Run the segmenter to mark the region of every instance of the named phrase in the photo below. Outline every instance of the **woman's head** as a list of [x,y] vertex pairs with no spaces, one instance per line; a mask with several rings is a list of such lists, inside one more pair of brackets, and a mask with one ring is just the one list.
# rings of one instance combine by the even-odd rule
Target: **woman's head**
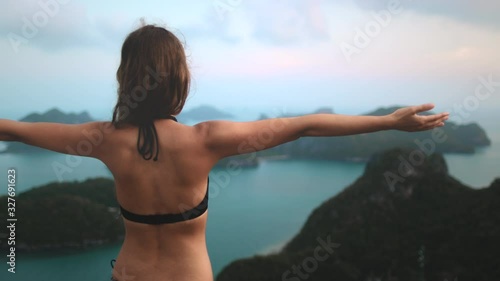
[[113,113],[113,121],[114,125],[125,124],[132,124],[136,125],[143,124],[164,116],[179,114],[185,103],[190,88],[190,75],[183,46],[179,39],[172,33],[164,28],[146,24],[128,35],[122,47],[121,62],[117,72],[118,88],[118,100]]

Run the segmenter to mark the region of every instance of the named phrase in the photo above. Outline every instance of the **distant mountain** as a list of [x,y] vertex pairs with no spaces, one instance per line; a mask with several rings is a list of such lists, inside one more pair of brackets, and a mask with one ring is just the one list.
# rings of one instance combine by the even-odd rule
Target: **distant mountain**
[[206,105],[200,106],[187,111],[182,112],[179,116],[179,121],[183,122],[188,121],[201,121],[219,119],[230,119],[235,117],[233,115],[220,110],[214,107]]
[[261,281],[288,280],[330,281],[335,280],[349,281],[370,280],[412,281],[429,280],[468,280],[481,281],[500,280],[500,205],[500,178],[496,179],[488,188],[474,189],[464,185],[449,175],[445,159],[439,154],[434,154],[417,161],[411,156],[415,150],[394,149],[373,155],[367,164],[363,175],[339,194],[325,202],[312,212],[302,229],[279,253],[263,256],[257,256],[233,262],[220,273],[216,280]]
[[37,113],[33,113],[28,115],[20,120],[26,122],[52,122],[70,124],[77,124],[89,122],[93,121],[93,120],[87,111],[83,111],[79,114],[73,113],[64,113],[56,108],[54,108],[42,114]]
[[[16,217],[20,223],[16,223],[16,250],[25,252],[79,249],[123,240],[124,230],[123,222],[120,218],[118,204],[116,200],[113,179],[97,178],[80,182],[50,183],[16,195],[16,200],[19,206],[16,210]],[[0,196],[0,205],[2,209],[7,210],[7,196]],[[7,221],[7,212],[0,212],[0,220]],[[7,243],[0,243],[0,249],[7,249]]]
[[[467,150],[473,151],[475,147],[487,146],[491,145],[491,141],[488,137],[484,129],[476,123],[472,123],[463,125],[458,125],[452,122],[447,122],[447,130],[446,134],[450,136],[455,139],[460,139],[464,146],[468,146]],[[389,108],[381,108],[369,113],[364,115],[381,116],[389,114],[402,107],[391,107]],[[455,152],[461,152],[460,150]]]
[[[64,113],[58,109],[55,108],[41,114],[37,113],[33,113],[26,116],[19,120],[25,122],[50,122],[70,124],[79,124],[94,121],[88,113],[89,112],[84,111],[78,114],[74,113]],[[37,147],[27,145],[23,143],[17,142],[8,142],[5,150],[0,152],[1,153],[33,153],[47,151]]]
[[[293,159],[331,159],[349,161],[367,161],[370,155],[379,151],[397,147],[418,148],[418,144],[432,139],[432,131],[421,132],[409,134],[409,133],[392,130],[366,134],[341,137],[319,138],[304,138],[264,151],[257,153],[257,157],[284,156]],[[447,140],[443,143],[433,143],[436,152],[447,153],[475,153],[475,148],[492,144],[483,128],[476,124],[458,125],[452,122],[448,122],[442,129]],[[89,122],[93,121],[89,114],[85,111],[79,114],[72,113],[66,114],[57,109],[53,109],[43,114],[34,113],[25,117],[20,121],[35,122],[55,122],[73,124]],[[185,112],[179,116],[179,122],[185,122],[191,120],[197,121],[219,119],[230,119],[234,116],[210,106],[201,106]],[[41,149],[16,142],[8,142],[4,153],[35,152],[46,151]],[[383,115],[391,113],[399,107],[381,108],[365,115]],[[238,162],[245,166],[254,166],[258,163],[252,160],[250,164],[244,161],[244,157],[239,156],[234,158],[228,158]],[[333,113],[333,109],[326,107],[317,110],[312,113]],[[260,119],[264,119],[268,116],[262,115]],[[298,115],[287,115],[282,117],[290,117]]]

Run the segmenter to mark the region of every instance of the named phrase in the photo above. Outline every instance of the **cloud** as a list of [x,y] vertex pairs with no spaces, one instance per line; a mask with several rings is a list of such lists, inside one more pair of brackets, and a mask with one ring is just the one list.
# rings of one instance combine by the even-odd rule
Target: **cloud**
[[[271,45],[296,45],[320,42],[329,42],[334,37],[337,30],[343,28],[358,17],[362,17],[369,12],[385,10],[393,3],[399,4],[405,12],[421,14],[421,18],[447,18],[457,23],[495,27],[500,27],[500,17],[496,14],[500,9],[500,1],[492,0],[480,0],[476,1],[462,0],[445,0],[441,1],[423,0],[338,0],[334,1],[320,0],[301,1],[297,0],[280,0],[274,1],[256,0],[254,1],[239,1],[237,5],[225,11],[224,20],[216,20],[216,14],[212,9],[208,11],[203,22],[196,27],[200,32],[191,34],[214,38],[233,44],[249,38]],[[336,22],[333,27],[331,22]],[[222,2],[228,1],[218,0]]]
[[258,4],[248,9],[248,15],[251,21],[255,23],[255,30],[254,34],[256,38],[270,43],[279,44],[296,44],[311,40],[314,41],[330,41],[325,15],[322,9],[323,0],[301,1],[282,1],[272,1],[258,2]]
[[122,43],[126,35],[134,28],[138,26],[138,18],[129,17],[122,13],[111,11],[102,15],[90,13],[87,5],[76,1],[66,0],[26,0],[22,1],[4,0],[1,5],[0,14],[0,31],[9,42],[14,53],[21,52],[28,48],[34,48],[53,53],[70,49],[101,48],[111,48],[115,53],[117,46]]
[[477,0],[473,1],[467,0],[442,0],[438,1],[432,0],[341,0],[338,2],[349,3],[355,3],[360,9],[375,10],[387,9],[390,2],[399,2],[404,9],[414,11],[428,15],[435,15],[447,17],[457,21],[489,26],[495,28],[500,28],[500,18],[498,15],[498,11],[500,11],[500,1],[494,0]]
[[183,33],[192,38],[216,40],[230,44],[251,41],[258,41],[269,46],[284,45],[288,46],[295,45],[300,45],[306,42],[325,42],[330,40],[330,34],[325,15],[323,11],[323,0],[300,1],[296,0],[286,1],[282,0],[274,1],[257,0],[253,1],[242,1],[232,6],[226,0],[216,0],[212,6],[207,8],[203,16],[203,21],[183,26]]
[[[37,36],[21,47],[29,48],[17,59],[6,57],[6,68],[35,74],[43,68],[48,68],[40,75],[66,76],[70,61],[72,66],[88,67],[87,74],[97,73],[91,64],[94,53],[105,70],[114,69],[119,57],[120,46],[128,33],[138,26],[139,15],[145,15],[148,23],[167,23],[167,27],[187,42],[188,54],[195,72],[215,76],[246,76],[259,77],[290,74],[329,77],[380,77],[389,79],[409,75],[430,77],[455,75],[463,76],[490,71],[492,64],[500,58],[494,47],[500,40],[500,34],[495,30],[485,29],[478,25],[459,21],[447,15],[433,16],[412,10],[410,5],[428,5],[429,1],[401,0],[408,9],[404,14],[395,15],[392,22],[356,57],[353,63],[347,64],[338,44],[343,41],[351,43],[355,29],[372,20],[371,11],[384,8],[388,1],[355,1],[339,0],[343,3],[320,0],[234,1],[219,0],[228,3],[239,3],[226,12],[223,19],[219,18],[213,2],[207,1],[174,5],[171,1],[154,1],[143,4],[135,2],[124,5],[90,0],[84,3],[71,1],[60,7],[59,11],[41,31]],[[0,9],[0,30],[5,34],[9,32],[21,32],[23,17],[30,18],[43,9],[37,0],[16,1],[8,0],[1,2],[5,9]],[[10,52],[7,42],[0,40],[0,49],[4,53]],[[45,62],[31,66],[30,61]],[[467,5],[464,1],[458,1],[460,7]]]
[[27,47],[36,47],[51,52],[71,47],[82,46],[87,46],[96,44],[97,35],[90,29],[85,7],[76,2],[70,2],[59,0],[48,0],[36,1],[32,0],[20,1],[8,0],[2,3],[3,7],[0,13],[0,30],[9,40],[13,50],[17,52]]
[[[230,43],[216,38],[205,38],[199,41],[190,39],[195,63],[195,73],[220,77],[250,77],[259,79],[270,76],[279,77],[290,75],[297,77],[321,77],[325,79],[336,77],[392,80],[413,78],[421,80],[466,77],[475,77],[480,74],[496,72],[495,61],[500,61],[500,56],[496,47],[500,41],[500,32],[465,22],[459,22],[448,17],[427,15],[411,11],[393,16],[391,23],[384,27],[379,34],[371,39],[371,43],[360,51],[349,64],[340,49],[340,43],[345,41],[351,44],[357,28],[363,28],[366,23],[373,20],[371,11],[354,9],[351,13],[349,7],[328,6],[323,8],[325,14],[334,15],[327,18],[326,23],[322,28],[331,35],[329,40],[302,39],[302,41],[287,43],[287,37],[282,39],[271,31],[268,32],[275,42],[255,36],[255,25],[265,27],[273,19],[262,20],[255,24],[251,21],[246,25],[240,22],[237,26],[245,27],[241,33],[239,38]],[[245,22],[250,21],[238,16],[237,20]],[[300,39],[301,33],[293,35]],[[242,5],[241,10],[248,9]],[[306,11],[300,15],[305,17]]]

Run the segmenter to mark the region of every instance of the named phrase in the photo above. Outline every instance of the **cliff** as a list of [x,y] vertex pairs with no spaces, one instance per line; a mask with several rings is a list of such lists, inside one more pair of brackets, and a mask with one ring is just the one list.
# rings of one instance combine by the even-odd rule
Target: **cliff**
[[433,154],[418,162],[412,150],[395,149],[374,155],[367,164],[364,174],[339,194],[325,202],[311,213],[302,229],[279,253],[266,256],[258,256],[233,262],[219,274],[217,281],[236,280],[294,280],[324,281],[339,280],[397,280],[406,281],[429,280],[500,280],[500,237],[500,179],[496,179],[488,188],[474,189],[464,185],[449,175],[445,161],[440,154]]

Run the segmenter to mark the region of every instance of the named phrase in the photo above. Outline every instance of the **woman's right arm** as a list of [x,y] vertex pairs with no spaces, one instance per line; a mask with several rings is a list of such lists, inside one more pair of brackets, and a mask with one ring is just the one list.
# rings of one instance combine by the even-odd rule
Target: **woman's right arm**
[[391,114],[383,116],[356,116],[333,114],[314,114],[295,117],[275,118],[250,122],[210,121],[201,123],[195,126],[201,135],[206,147],[219,159],[233,155],[242,154],[263,150],[304,137],[323,136],[321,137],[342,136],[395,129],[410,132],[427,130],[442,126],[448,118],[448,113],[421,116],[418,113],[430,110],[434,107],[431,103],[423,105],[400,108]]

